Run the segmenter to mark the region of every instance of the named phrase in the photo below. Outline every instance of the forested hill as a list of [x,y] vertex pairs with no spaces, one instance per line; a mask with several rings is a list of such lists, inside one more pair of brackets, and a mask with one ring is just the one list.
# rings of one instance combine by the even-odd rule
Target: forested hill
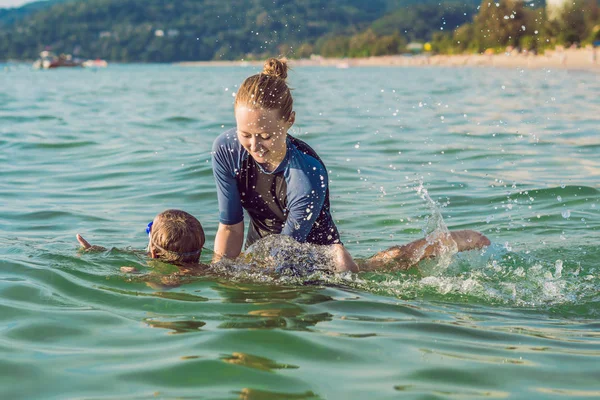
[[37,11],[51,7],[53,5],[62,2],[69,1],[71,0],[41,0],[28,3],[19,7],[4,8],[0,8],[0,25],[5,24],[10,24],[21,19],[26,16],[31,14]]
[[103,58],[114,61],[131,62],[166,62],[191,60],[231,59],[274,54],[285,54],[293,57],[316,52],[333,37],[351,37],[366,31],[373,35],[389,35],[388,42],[396,46],[409,40],[430,38],[432,33],[444,29],[451,30],[472,18],[479,0],[443,1],[433,0],[138,0],[54,0],[46,4],[40,3],[14,10],[0,10],[0,60],[15,59],[20,60],[36,58],[40,51],[48,48],[57,53],[70,53],[85,58]]

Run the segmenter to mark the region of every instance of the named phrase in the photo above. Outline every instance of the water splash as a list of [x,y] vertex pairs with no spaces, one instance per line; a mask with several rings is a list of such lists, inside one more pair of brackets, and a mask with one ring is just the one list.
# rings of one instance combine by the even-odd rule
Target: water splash
[[307,243],[300,243],[285,235],[270,235],[258,241],[248,248],[246,252],[235,260],[225,260],[212,267],[213,270],[230,275],[251,274],[273,275],[283,277],[309,277],[313,275],[331,274],[335,269],[333,253],[331,247],[314,245]]
[[[578,260],[556,260],[555,256],[561,249],[546,249],[539,255],[529,254],[525,255],[507,250],[502,245],[496,244],[483,251],[473,251],[456,254],[442,275],[429,276],[413,271],[390,274],[379,273],[359,274],[353,281],[347,280],[347,284],[361,290],[408,300],[419,298],[442,301],[477,303],[536,309],[556,310],[563,314],[567,313],[585,317],[597,317],[600,313],[599,309],[600,272],[595,266],[582,266]],[[591,258],[598,256],[598,249],[584,249],[588,252],[593,252]]]
[[[327,247],[301,244],[286,236],[274,235],[260,241],[250,247],[243,258],[214,266],[214,271],[226,275],[228,280],[295,286],[304,285],[342,286],[376,294],[395,297],[406,300],[425,299],[438,301],[463,302],[536,309],[557,310],[562,314],[566,312],[587,317],[600,315],[598,309],[600,282],[600,271],[595,267],[581,264],[581,253],[592,259],[600,256],[598,248],[585,248],[574,254],[575,258],[565,255],[563,249],[546,247],[537,251],[529,251],[525,254],[509,249],[502,244],[493,244],[486,249],[458,253],[451,249],[445,253],[446,258],[437,258],[423,261],[409,271],[332,274],[333,258]],[[444,223],[439,220],[432,231],[448,232]]]
[[[423,181],[421,180],[415,190],[428,207],[430,214],[425,220],[425,225],[422,231],[425,238],[428,244],[432,245],[434,244],[438,246],[438,255],[435,262],[427,263],[421,263],[420,270],[424,275],[438,275],[443,274],[450,264],[452,260],[452,256],[458,252],[458,246],[451,236],[443,218],[440,204],[431,199],[427,190],[423,185]],[[423,253],[416,255],[416,260],[420,259]],[[425,248],[421,249],[424,253]]]

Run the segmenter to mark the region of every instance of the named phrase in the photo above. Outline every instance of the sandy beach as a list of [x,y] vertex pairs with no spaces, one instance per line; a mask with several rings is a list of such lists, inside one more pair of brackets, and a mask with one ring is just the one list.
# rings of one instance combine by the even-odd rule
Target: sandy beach
[[[340,68],[345,68],[361,66],[383,66],[404,67],[427,66],[459,67],[463,66],[478,67],[521,68],[583,69],[600,72],[600,49],[594,49],[588,47],[579,49],[560,49],[548,51],[541,55],[519,53],[515,51],[492,55],[482,54],[447,55],[398,55],[362,58],[326,58],[318,56],[314,56],[309,59],[290,59],[290,66],[326,66]],[[261,66],[264,61],[241,61],[221,61],[187,62],[179,63],[176,65],[187,66],[243,66],[252,65]]]

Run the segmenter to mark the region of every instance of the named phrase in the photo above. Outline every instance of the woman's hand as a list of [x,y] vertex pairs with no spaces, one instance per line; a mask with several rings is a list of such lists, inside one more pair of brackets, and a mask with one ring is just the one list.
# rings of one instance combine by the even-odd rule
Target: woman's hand
[[79,234],[76,235],[77,240],[85,251],[104,251],[107,249],[101,246],[92,245]]
[[346,272],[350,271],[355,273],[359,271],[359,267],[353,259],[350,254],[345,247],[341,244],[333,244],[332,247],[334,256],[335,270],[336,273]]

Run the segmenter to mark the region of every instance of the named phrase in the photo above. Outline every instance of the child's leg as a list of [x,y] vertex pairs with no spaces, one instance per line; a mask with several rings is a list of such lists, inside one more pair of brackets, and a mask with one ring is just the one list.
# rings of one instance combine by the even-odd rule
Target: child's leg
[[359,260],[359,266],[362,271],[391,269],[389,270],[405,270],[416,264],[425,258],[429,258],[437,256],[443,248],[456,245],[458,252],[481,248],[490,244],[489,239],[479,232],[469,230],[449,232],[431,244],[426,239],[422,239],[400,246],[394,246],[386,250],[380,252],[365,260]]

